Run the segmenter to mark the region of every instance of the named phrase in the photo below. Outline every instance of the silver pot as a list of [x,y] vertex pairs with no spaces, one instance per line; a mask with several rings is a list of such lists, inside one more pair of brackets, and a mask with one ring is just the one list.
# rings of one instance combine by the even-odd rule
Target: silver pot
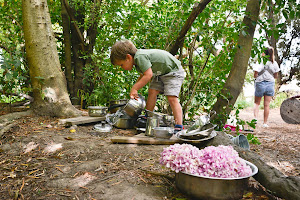
[[141,114],[141,113],[144,109],[146,104],[146,102],[143,96],[141,95],[138,96],[140,97],[136,100],[134,99],[130,99],[126,105],[125,105],[123,109],[128,115],[132,117],[136,117]]
[[107,113],[108,108],[107,107],[97,106],[89,106],[88,108],[88,112],[89,116],[94,117],[101,117],[106,115]]
[[130,129],[134,127],[134,125],[135,119],[131,118],[118,118],[114,124],[113,126],[118,127],[116,128],[126,129]]
[[154,127],[153,130],[154,137],[158,138],[167,139],[171,138],[173,136],[174,130],[170,127]]

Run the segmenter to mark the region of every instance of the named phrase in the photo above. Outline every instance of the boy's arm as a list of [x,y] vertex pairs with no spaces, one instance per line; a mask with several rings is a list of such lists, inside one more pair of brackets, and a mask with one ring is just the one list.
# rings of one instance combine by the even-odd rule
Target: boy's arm
[[150,68],[148,69],[139,77],[137,81],[133,86],[130,92],[130,98],[135,99],[139,98],[138,97],[138,90],[145,86],[151,79],[153,75],[152,69]]

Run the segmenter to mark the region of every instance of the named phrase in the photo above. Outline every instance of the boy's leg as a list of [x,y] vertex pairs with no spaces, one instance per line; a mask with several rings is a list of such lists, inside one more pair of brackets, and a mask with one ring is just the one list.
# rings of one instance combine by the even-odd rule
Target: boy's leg
[[172,110],[175,122],[175,124],[180,125],[184,124],[182,123],[183,119],[182,112],[182,108],[179,102],[178,97],[174,96],[167,96],[167,98]]
[[146,109],[152,111],[153,111],[156,104],[157,96],[160,92],[160,91],[153,89],[149,89],[148,92],[148,96],[146,105]]

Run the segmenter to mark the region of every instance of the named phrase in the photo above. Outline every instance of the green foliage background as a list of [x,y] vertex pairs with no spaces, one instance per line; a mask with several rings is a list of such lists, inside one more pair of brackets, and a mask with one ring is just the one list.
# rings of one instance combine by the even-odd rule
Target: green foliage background
[[[137,71],[128,72],[111,65],[109,58],[110,48],[118,39],[129,39],[133,41],[137,48],[154,48],[167,50],[174,41],[189,15],[195,2],[191,0],[173,0],[153,1],[153,4],[143,5],[140,1],[120,0],[103,1],[96,17],[91,18],[90,14],[95,2],[91,0],[74,0],[68,2],[76,10],[80,10],[85,14],[84,22],[77,25],[81,27],[87,27],[93,20],[97,20],[98,30],[95,47],[91,56],[92,64],[84,67],[84,85],[93,87],[91,91],[82,90],[77,92],[79,98],[86,101],[86,105],[107,105],[111,99],[127,99],[131,87],[135,82],[138,76]],[[217,0],[211,2],[197,18],[185,38],[183,48],[179,53],[183,55],[191,51],[195,52],[187,56],[181,56],[180,60],[187,74],[180,96],[181,104],[187,108],[188,119],[208,110],[215,103],[217,95],[222,88],[230,71],[240,31],[243,26],[242,22],[247,0]],[[0,67],[1,83],[0,87],[3,99],[12,93],[17,92],[30,93],[31,88],[25,54],[22,26],[21,0],[0,0],[0,31],[1,53]],[[62,64],[64,61],[64,52],[62,32],[61,5],[60,1],[48,0],[49,9],[53,26],[57,40],[57,48]],[[260,18],[260,30],[269,31],[279,36],[283,34],[281,30],[282,24],[273,27],[267,18]],[[287,18],[292,16],[299,17],[299,7],[298,3],[291,11],[285,7],[283,2],[274,8],[278,15],[283,11],[283,15]],[[266,40],[264,37],[255,38],[251,56],[257,60]],[[162,96],[158,102],[158,111],[166,112],[166,101]],[[139,91],[143,96],[147,97],[147,86]],[[262,9],[267,9],[268,2],[264,0]],[[223,50],[218,54],[214,53],[218,50]],[[191,45],[196,41],[196,46]]]

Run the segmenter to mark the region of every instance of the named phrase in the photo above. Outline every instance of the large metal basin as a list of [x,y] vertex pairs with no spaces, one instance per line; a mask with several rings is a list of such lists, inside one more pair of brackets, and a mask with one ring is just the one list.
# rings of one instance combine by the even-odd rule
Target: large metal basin
[[258,172],[258,168],[253,164],[247,161],[244,162],[251,167],[252,171],[251,175],[247,177],[231,178],[214,178],[198,176],[180,172],[175,174],[175,180],[176,186],[179,190],[188,195],[196,199],[211,200],[223,200],[242,199],[244,191],[248,185],[249,178],[254,175]]

